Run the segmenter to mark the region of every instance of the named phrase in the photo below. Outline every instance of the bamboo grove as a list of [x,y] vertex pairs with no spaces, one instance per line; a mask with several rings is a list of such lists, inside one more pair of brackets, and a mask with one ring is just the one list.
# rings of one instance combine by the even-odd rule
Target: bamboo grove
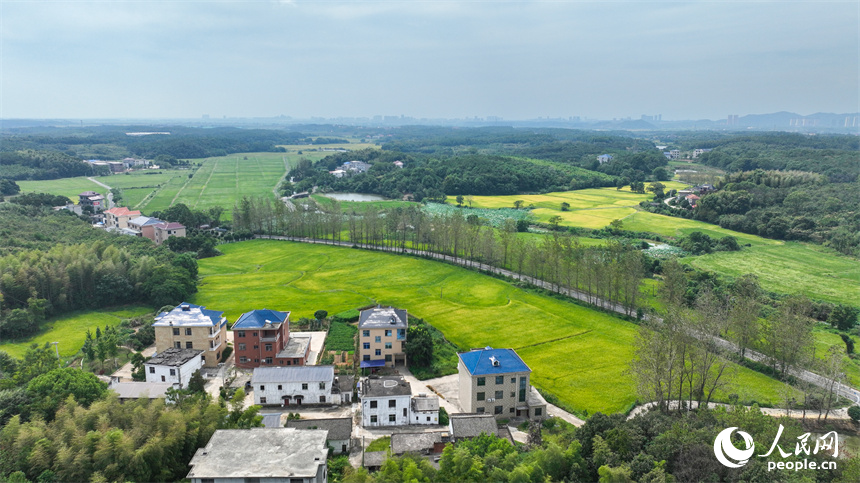
[[439,254],[463,259],[466,266],[478,267],[482,264],[505,269],[520,277],[525,276],[548,282],[555,291],[576,290],[587,294],[587,302],[604,306],[622,306],[628,315],[636,315],[640,284],[645,273],[645,261],[641,251],[628,244],[612,241],[598,247],[585,247],[575,236],[554,232],[538,239],[518,233],[515,220],[508,220],[499,228],[491,226],[465,209],[446,215],[430,215],[417,206],[399,207],[383,210],[371,206],[361,211],[342,209],[338,203],[323,206],[310,199],[302,203],[286,204],[269,199],[245,197],[235,206],[233,216],[234,230],[257,234],[308,238],[361,247],[395,251],[409,251],[418,255]]

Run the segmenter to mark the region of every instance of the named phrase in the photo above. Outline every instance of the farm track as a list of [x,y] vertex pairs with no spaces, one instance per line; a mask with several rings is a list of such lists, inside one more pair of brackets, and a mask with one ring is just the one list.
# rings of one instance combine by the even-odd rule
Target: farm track
[[527,345],[525,346],[514,348],[514,350],[518,350],[554,343],[560,341],[577,337],[581,336],[593,331],[593,328],[585,331],[567,336],[549,340]]
[[[564,295],[577,300],[623,315],[630,316],[630,310],[618,304],[611,303],[580,291],[569,289],[532,277],[524,275],[505,269],[448,255],[421,251],[408,248],[366,246],[356,245],[361,248],[371,250],[412,255],[432,258],[475,270],[485,271],[506,277],[523,281],[540,288]],[[284,236],[260,235],[255,235],[255,238],[290,241],[305,243],[350,247],[356,246],[354,243]],[[829,379],[807,370],[791,370],[790,375],[827,390]],[[840,396],[846,398],[854,403],[860,404],[860,392],[840,382],[836,387],[836,393]],[[728,351],[737,353],[741,350],[733,343],[720,337],[702,334],[702,337],[710,338],[712,342]],[[771,360],[763,354],[747,348],[745,358],[758,362],[767,363]],[[662,318],[645,315],[644,319],[662,323]]]
[[193,208],[196,208],[200,201],[209,183],[217,168],[218,160],[216,160],[212,169],[209,175],[200,191],[198,197],[193,206]]

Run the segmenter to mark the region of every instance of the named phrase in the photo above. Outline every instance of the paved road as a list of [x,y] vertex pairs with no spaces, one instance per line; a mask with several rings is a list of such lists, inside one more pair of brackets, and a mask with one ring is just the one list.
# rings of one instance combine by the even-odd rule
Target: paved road
[[[566,288],[532,277],[523,275],[501,268],[448,255],[405,248],[368,246],[358,245],[362,248],[373,250],[422,256],[444,261],[474,269],[486,271],[511,278],[526,281],[532,285],[565,295],[623,315],[633,315],[634,311],[619,304],[614,304],[583,292]],[[307,243],[352,247],[354,243],[296,237],[281,236],[257,235],[256,238],[282,240]],[[806,370],[792,370],[791,375],[817,386],[826,389],[829,384],[828,380],[822,376]],[[841,383],[836,388],[837,393],[855,403],[860,405],[860,391]],[[740,353],[740,348],[733,343],[719,337],[707,335],[716,343],[728,351]],[[767,363],[770,359],[759,352],[747,349],[746,358],[754,361]],[[645,319],[660,323],[663,319],[646,315]]]
[[88,177],[87,179],[94,183],[106,188],[107,188],[108,192],[107,191],[106,197],[108,204],[107,209],[110,209],[114,207],[113,198],[113,194],[111,191],[111,187],[97,180],[92,177]]
[[[763,414],[774,417],[787,416],[800,419],[804,417],[803,410],[789,410],[777,408],[758,408]],[[847,408],[831,409],[827,415],[828,419],[846,420],[850,419],[847,412]],[[647,411],[656,406],[656,401],[638,406],[631,411],[627,418],[629,420]],[[824,417],[825,411],[818,411],[806,410],[805,415],[806,419],[816,419],[820,417]],[[728,404],[711,402],[708,406],[709,408],[722,407],[728,408],[733,406]],[[670,409],[677,409],[678,405],[677,401],[670,401]],[[692,405],[693,408],[698,408],[698,403],[693,400]],[[745,406],[747,409],[752,408],[752,406]]]

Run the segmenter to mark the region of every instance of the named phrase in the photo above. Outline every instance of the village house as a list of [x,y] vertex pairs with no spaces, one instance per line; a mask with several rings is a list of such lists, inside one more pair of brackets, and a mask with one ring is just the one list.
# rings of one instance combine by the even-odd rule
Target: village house
[[326,483],[328,479],[326,462],[328,451],[326,444],[327,430],[299,430],[292,428],[254,428],[246,429],[216,430],[205,447],[198,449],[189,464],[192,468],[186,477],[192,483],[245,483],[252,482],[267,483]]
[[431,396],[422,393],[416,396],[412,397],[411,406],[411,424],[422,425],[434,425],[439,424],[439,409],[440,405],[438,396]]
[[285,427],[290,428],[295,428],[300,430],[315,429],[325,430],[328,432],[327,439],[327,445],[332,448],[334,454],[348,454],[352,447],[352,423],[353,421],[351,417],[344,417],[342,418],[308,419],[294,420],[287,420]]
[[113,378],[107,389],[116,393],[120,402],[124,402],[128,400],[147,399],[156,399],[161,397],[165,397],[167,390],[174,387],[172,383],[164,382],[126,381],[112,380],[117,378]]
[[134,210],[130,210],[126,207],[114,207],[104,212],[105,218],[105,228],[117,230],[128,228],[128,220],[141,216],[140,211]]
[[175,308],[169,312],[163,312],[156,316],[153,326],[155,330],[156,350],[160,353],[170,348],[193,349],[198,349],[203,351],[202,357],[203,367],[218,367],[224,346],[227,321],[222,312],[207,309],[203,306],[183,302]]
[[692,158],[696,158],[702,154],[712,151],[712,149],[694,149],[692,156]]
[[395,433],[391,435],[390,446],[392,455],[402,455],[408,453],[420,455],[426,455],[441,454],[445,446],[450,440],[447,433],[440,431],[432,432],[406,433]]
[[393,367],[399,362],[406,366],[405,348],[408,325],[408,316],[406,310],[389,307],[374,307],[360,312],[358,327],[359,331],[359,352],[361,363],[361,368],[371,368],[384,366]]
[[347,172],[356,173],[362,173],[366,172],[370,169],[371,165],[368,163],[361,161],[354,160],[352,161],[348,161],[343,164],[341,169]]
[[154,230],[153,229],[154,240],[157,245],[160,245],[166,241],[170,236],[182,237],[186,237],[186,227],[180,223],[176,222],[163,222],[153,226]]
[[339,404],[352,402],[352,381],[350,377],[337,377],[334,373],[334,366],[320,366],[260,367],[254,369],[251,381],[255,405],[279,405],[283,406],[298,405]]
[[310,349],[310,337],[290,337],[290,312],[262,309],[244,313],[232,326],[236,366],[242,368],[251,368],[269,365],[282,366],[301,366],[306,364]]
[[546,402],[530,384],[530,369],[516,353],[513,349],[495,349],[488,347],[458,354],[458,371],[459,395],[461,406],[468,413],[491,414],[497,419],[508,418],[543,419],[546,413]]
[[171,347],[157,353],[143,363],[146,376],[146,382],[153,383],[169,383],[178,388],[186,388],[193,373],[202,368],[202,350]]
[[412,394],[410,385],[402,376],[387,376],[375,378],[365,378],[360,383],[360,390],[362,423],[363,427],[384,426],[403,426],[411,423],[410,415]]
[[599,162],[599,164],[603,164],[609,162],[613,159],[613,156],[608,154],[603,154],[596,157]]
[[448,431],[451,442],[455,442],[478,437],[482,434],[493,435],[507,440],[513,445],[513,439],[509,429],[505,426],[500,427],[495,418],[489,414],[457,413],[449,415],[449,420]]
[[94,213],[102,212],[107,204],[103,195],[93,191],[87,191],[79,194],[79,206],[91,208]]

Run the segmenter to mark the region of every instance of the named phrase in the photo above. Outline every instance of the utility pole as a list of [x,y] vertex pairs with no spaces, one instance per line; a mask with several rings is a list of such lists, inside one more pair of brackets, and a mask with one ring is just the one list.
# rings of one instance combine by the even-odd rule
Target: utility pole
[[55,347],[56,352],[58,360],[58,361],[60,360],[60,356],[58,350],[58,343],[60,342],[52,342],[52,343]]

